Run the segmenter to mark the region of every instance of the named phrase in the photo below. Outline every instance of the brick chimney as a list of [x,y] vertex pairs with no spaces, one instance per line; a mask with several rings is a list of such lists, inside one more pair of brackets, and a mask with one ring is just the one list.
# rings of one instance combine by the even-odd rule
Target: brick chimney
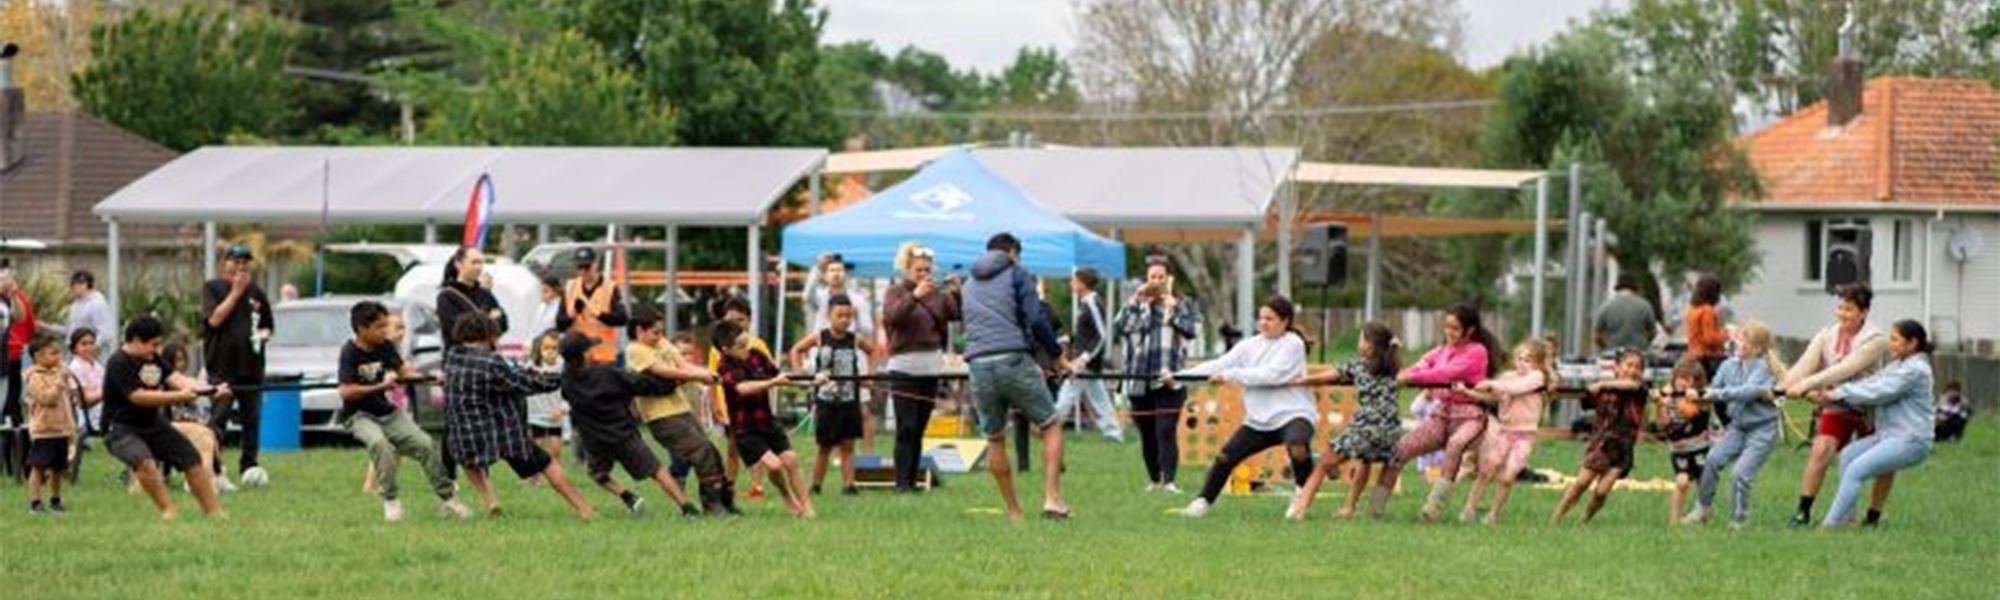
[[24,157],[26,151],[25,134],[25,97],[23,91],[14,84],[12,73],[12,60],[18,53],[19,47],[12,43],[0,42],[0,173],[8,170],[20,162]]
[[1850,4],[1846,17],[1839,30],[1839,52],[1830,65],[1826,87],[1824,92],[1828,105],[1828,126],[1834,128],[1843,127],[1863,113],[1863,89],[1865,84],[1864,63],[1855,53],[1855,35],[1858,28]]

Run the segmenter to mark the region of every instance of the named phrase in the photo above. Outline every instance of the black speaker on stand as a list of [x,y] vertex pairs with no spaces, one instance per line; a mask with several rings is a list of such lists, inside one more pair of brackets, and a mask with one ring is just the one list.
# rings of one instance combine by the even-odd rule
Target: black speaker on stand
[[1322,293],[1323,337],[1321,345],[1322,362],[1330,360],[1332,343],[1330,339],[1331,335],[1331,300],[1329,292],[1331,286],[1344,284],[1347,278],[1348,248],[1348,226],[1343,223],[1324,222],[1308,224],[1302,246],[1298,253],[1299,280],[1302,285],[1319,285]]

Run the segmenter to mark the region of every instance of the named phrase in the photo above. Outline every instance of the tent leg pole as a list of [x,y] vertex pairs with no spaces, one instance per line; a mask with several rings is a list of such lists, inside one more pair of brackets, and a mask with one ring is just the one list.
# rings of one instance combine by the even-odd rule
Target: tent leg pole
[[203,273],[204,281],[216,279],[216,270],[217,262],[216,248],[218,235],[216,223],[211,221],[203,223]]
[[1254,270],[1255,266],[1254,251],[1255,226],[1244,228],[1239,238],[1237,252],[1237,288],[1236,299],[1237,309],[1236,313],[1238,329],[1247,332],[1254,330],[1255,309]]
[[1567,221],[1566,231],[1569,251],[1566,273],[1565,337],[1564,341],[1566,350],[1572,354],[1580,347],[1584,317],[1584,304],[1583,297],[1585,276],[1583,241],[1586,234],[1579,224],[1582,210],[1580,175],[1580,163],[1572,162],[1569,167]]
[[549,244],[552,238],[551,226],[545,223],[537,225],[536,236],[537,234],[537,245]]
[[424,235],[423,239],[425,244],[438,244],[437,227],[434,220],[426,220],[424,227]]
[[1539,338],[1543,332],[1545,305],[1544,285],[1548,248],[1547,223],[1549,180],[1546,174],[1537,180],[1537,194],[1533,277],[1532,286],[1530,338]]
[[[114,219],[107,219],[107,285],[105,289],[113,318],[113,326],[118,332],[106,334],[100,334],[100,338],[110,334],[113,339],[123,339],[122,334],[124,322],[122,318],[122,272],[121,249],[122,239],[121,224]],[[209,244],[209,252],[213,253],[213,244]]]
[[778,278],[775,301],[775,320],[773,336],[776,342],[775,348],[788,348],[785,337],[786,332],[785,321],[788,300],[787,295],[787,278],[789,265],[787,261],[780,260],[776,268],[776,274]]
[[1277,294],[1292,297],[1292,259],[1293,225],[1297,217],[1297,199],[1295,184],[1286,183],[1281,201],[1280,214],[1277,226],[1277,265],[1278,281]]
[[665,253],[665,311],[664,322],[666,331],[670,337],[678,332],[678,267],[677,262],[678,240],[678,225],[667,225],[665,233],[666,246]]
[[748,328],[752,335],[759,335],[762,313],[761,294],[762,274],[761,243],[762,225],[759,223],[750,225],[747,229],[747,269],[746,293],[751,309],[751,322]]

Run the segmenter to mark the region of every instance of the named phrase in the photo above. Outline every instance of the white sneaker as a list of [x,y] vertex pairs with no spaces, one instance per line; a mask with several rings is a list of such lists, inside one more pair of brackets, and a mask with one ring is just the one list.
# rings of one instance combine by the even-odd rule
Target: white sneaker
[[1709,517],[1709,508],[1698,503],[1681,521],[1681,525],[1694,525],[1705,524]]
[[1182,492],[1175,483],[1171,482],[1164,484],[1162,488],[1165,493],[1172,495],[1178,495]]
[[235,492],[238,490],[237,486],[224,476],[218,474],[213,477],[217,489],[222,492]]
[[462,520],[470,518],[472,512],[456,498],[452,498],[443,502],[440,506],[440,514],[446,518],[453,518]]
[[404,510],[399,500],[385,500],[383,503],[384,519],[388,522],[401,522],[404,517]]
[[1183,509],[1181,513],[1184,517],[1195,518],[1199,518],[1203,517],[1208,513],[1210,506],[1209,502],[1204,498],[1198,497]]
[[1157,483],[1149,483],[1146,487],[1146,493],[1152,493],[1157,492],[1161,490],[1161,486]]
[[240,474],[240,478],[245,486],[254,487],[267,487],[269,484],[269,474],[260,466],[254,466]]

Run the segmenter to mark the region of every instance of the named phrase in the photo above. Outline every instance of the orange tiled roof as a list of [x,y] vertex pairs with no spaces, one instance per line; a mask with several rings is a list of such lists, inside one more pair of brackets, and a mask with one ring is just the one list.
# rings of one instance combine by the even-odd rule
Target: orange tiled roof
[[1763,182],[1766,202],[1801,203],[1901,202],[1931,204],[2000,206],[2000,93],[1984,81],[1973,79],[1882,77],[1869,80],[1864,88],[1862,114],[1842,128],[1827,127],[1827,104],[1822,100],[1766,128],[1737,140]]

